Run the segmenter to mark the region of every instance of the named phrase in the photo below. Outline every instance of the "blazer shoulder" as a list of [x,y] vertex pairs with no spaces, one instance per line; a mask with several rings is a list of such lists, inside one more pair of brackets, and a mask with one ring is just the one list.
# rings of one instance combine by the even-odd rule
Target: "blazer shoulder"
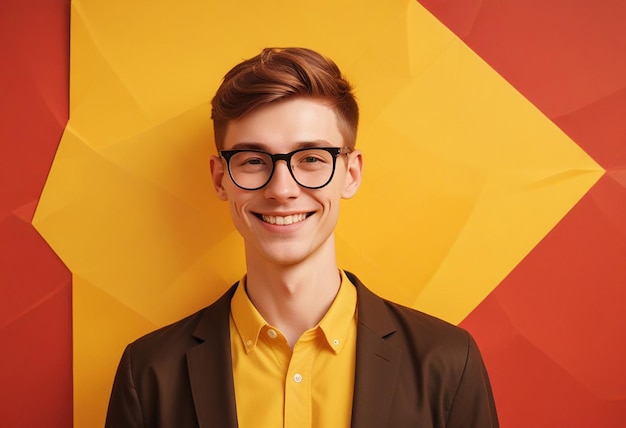
[[195,313],[173,323],[148,333],[132,342],[128,346],[135,357],[142,354],[152,355],[160,350],[171,349],[182,342],[187,344],[192,338],[192,334],[203,314],[209,307],[200,310]]
[[236,284],[216,301],[210,305],[180,320],[151,332],[137,339],[128,345],[126,351],[138,367],[148,367],[175,358],[179,358],[191,348],[204,340],[203,332],[221,328],[228,325],[228,315],[230,307],[230,299]]
[[447,341],[467,343],[469,333],[461,327],[452,324],[444,320],[415,309],[384,299],[383,300],[389,311],[402,328],[419,334],[423,336],[432,337],[438,339],[447,339]]
[[422,352],[440,351],[446,353],[452,352],[457,355],[467,351],[472,345],[473,340],[470,334],[465,329],[423,312],[386,299],[372,292],[353,274],[347,273],[350,279],[357,287],[359,311],[359,323],[379,336],[384,338],[403,347],[416,347]]
[[397,327],[395,341],[401,340],[407,346],[424,357],[428,356],[442,358],[451,363],[455,362],[460,367],[465,364],[469,355],[476,347],[474,340],[469,332],[461,327],[452,324],[444,320],[414,309],[386,300],[384,301]]

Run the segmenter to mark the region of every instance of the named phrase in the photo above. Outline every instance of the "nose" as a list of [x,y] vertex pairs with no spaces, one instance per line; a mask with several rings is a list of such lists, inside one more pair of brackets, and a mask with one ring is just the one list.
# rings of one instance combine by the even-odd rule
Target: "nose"
[[278,160],[275,165],[273,174],[271,179],[264,189],[265,195],[268,199],[285,200],[296,197],[297,197],[301,189],[294,179],[289,171],[286,161],[282,160]]

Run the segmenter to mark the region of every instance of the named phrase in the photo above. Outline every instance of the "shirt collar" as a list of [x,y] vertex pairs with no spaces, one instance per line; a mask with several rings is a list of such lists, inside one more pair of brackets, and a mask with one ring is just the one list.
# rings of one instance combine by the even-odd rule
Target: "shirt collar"
[[[326,314],[314,329],[318,329],[322,332],[326,343],[334,353],[339,353],[345,344],[351,324],[356,322],[356,314],[357,296],[356,289],[346,276],[343,270],[340,270],[341,282],[338,293]],[[251,302],[245,290],[246,277],[244,276],[240,282],[231,301],[231,315],[240,338],[247,353],[256,347],[259,336],[264,327],[269,326]]]
[[245,274],[239,283],[231,301],[231,315],[241,340],[246,353],[250,352],[256,346],[261,329],[267,324],[261,315],[254,306],[248,296],[245,290],[246,280]]
[[318,325],[323,333],[328,345],[335,353],[339,353],[342,349],[347,340],[348,334],[351,324],[356,322],[356,316],[357,294],[356,289],[346,276],[343,270],[340,270],[341,278],[341,284],[336,297],[331,306]]

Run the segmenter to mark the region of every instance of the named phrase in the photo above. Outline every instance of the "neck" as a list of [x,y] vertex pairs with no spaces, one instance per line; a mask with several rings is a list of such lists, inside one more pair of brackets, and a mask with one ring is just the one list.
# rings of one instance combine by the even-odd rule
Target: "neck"
[[248,295],[255,307],[267,322],[281,330],[292,348],[303,332],[317,325],[326,313],[334,300],[340,285],[340,276],[335,256],[333,243],[331,243],[333,251],[321,251],[311,255],[305,260],[295,264],[281,265],[272,263],[252,257],[247,257],[247,277],[246,282]]

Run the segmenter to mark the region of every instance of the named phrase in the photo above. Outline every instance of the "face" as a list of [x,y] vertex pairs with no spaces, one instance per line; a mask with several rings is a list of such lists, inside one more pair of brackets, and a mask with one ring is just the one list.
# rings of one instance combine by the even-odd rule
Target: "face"
[[[320,189],[307,189],[299,186],[292,177],[284,161],[277,161],[272,178],[266,186],[258,190],[244,190],[237,187],[229,177],[225,161],[217,157],[211,157],[211,168],[215,190],[220,199],[228,201],[234,224],[244,239],[247,263],[267,263],[279,265],[291,265],[313,260],[317,257],[335,257],[333,232],[338,219],[340,199],[353,197],[361,181],[362,159],[360,151],[354,151],[349,154],[342,154],[337,158],[334,176],[328,185]],[[304,98],[296,98],[262,107],[238,120],[228,123],[224,143],[224,150],[247,148],[262,150],[272,154],[287,153],[300,148],[315,146],[324,147],[344,147],[335,112],[322,102]]]

